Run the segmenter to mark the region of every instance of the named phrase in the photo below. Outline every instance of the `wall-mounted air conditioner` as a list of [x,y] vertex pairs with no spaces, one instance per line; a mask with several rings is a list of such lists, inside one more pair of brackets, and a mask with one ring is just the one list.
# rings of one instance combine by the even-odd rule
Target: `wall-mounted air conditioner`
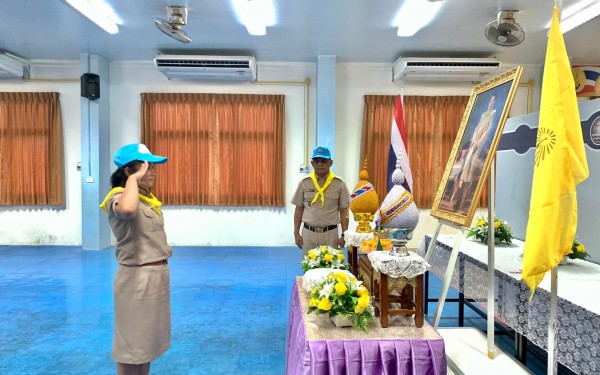
[[160,54],[155,57],[154,62],[157,69],[169,79],[194,80],[246,81],[255,81],[257,77],[257,68],[255,58],[250,56],[215,56],[193,55],[166,55]]
[[493,58],[430,58],[408,57],[401,57],[392,65],[393,81],[402,80],[455,81],[483,81],[492,77],[500,69],[500,61]]
[[29,78],[29,63],[25,60],[6,52],[0,52],[0,78]]

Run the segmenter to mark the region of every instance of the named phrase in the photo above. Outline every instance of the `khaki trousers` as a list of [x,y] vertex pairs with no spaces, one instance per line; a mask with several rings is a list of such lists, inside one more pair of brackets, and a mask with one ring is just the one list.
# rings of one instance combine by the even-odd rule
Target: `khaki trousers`
[[338,247],[339,235],[337,228],[323,233],[319,233],[311,231],[305,228],[302,228],[303,247],[302,248],[303,255],[306,255],[309,250],[322,245],[327,245],[336,248]]

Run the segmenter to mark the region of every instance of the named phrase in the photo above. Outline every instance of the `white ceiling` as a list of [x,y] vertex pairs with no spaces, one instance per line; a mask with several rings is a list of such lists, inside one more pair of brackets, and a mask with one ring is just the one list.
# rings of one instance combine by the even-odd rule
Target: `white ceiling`
[[[397,37],[392,21],[403,0],[276,0],[277,25],[267,28],[266,36],[250,36],[243,25],[239,24],[229,0],[107,0],[123,21],[118,34],[111,35],[100,29],[60,0],[0,0],[0,48],[27,59],[59,59],[78,60],[80,53],[97,53],[111,60],[150,60],[158,53],[239,54],[252,54],[260,61],[286,61],[315,62],[318,55],[336,55],[338,62],[392,63],[400,56],[449,57],[496,57],[506,63],[537,64],[544,61],[547,38],[547,26],[551,18],[553,0],[445,0],[439,13],[431,24],[412,37],[406,38]],[[568,52],[574,64],[600,64],[600,50],[597,39],[600,28],[600,16],[564,35]],[[526,32],[525,42],[515,47],[502,47],[491,43],[484,36],[484,27],[495,18],[499,10],[520,10],[518,21]],[[154,18],[167,18],[166,5],[183,5],[189,8],[188,24],[183,28],[193,41],[187,45],[166,36],[154,26]],[[579,0],[563,0],[563,8],[573,4]]]

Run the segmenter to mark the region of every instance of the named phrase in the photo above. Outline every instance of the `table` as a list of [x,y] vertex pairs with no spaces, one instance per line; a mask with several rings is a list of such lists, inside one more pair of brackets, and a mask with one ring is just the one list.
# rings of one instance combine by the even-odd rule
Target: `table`
[[416,328],[410,320],[402,316],[393,317],[394,326],[383,329],[377,320],[369,325],[369,332],[361,332],[351,327],[336,328],[326,315],[307,314],[309,295],[302,287],[302,277],[298,277],[294,285],[291,299],[288,326],[288,338],[286,354],[286,375],[307,374],[323,375],[346,374],[350,375],[371,374],[447,374],[447,369],[444,342],[440,335],[426,322],[422,328]]
[[347,247],[348,257],[348,261],[350,269],[350,272],[355,275],[358,275],[358,253],[359,251],[357,246],[349,245]]
[[354,275],[358,275],[358,259],[359,247],[362,242],[374,238],[374,232],[366,233],[358,233],[353,230],[348,229],[344,234],[348,253],[348,262],[350,266],[350,270]]
[[[383,328],[389,327],[389,317],[395,315],[414,315],[415,326],[418,328],[422,327],[424,323],[423,304],[423,274],[410,278],[401,277],[395,278],[387,275],[374,269],[370,260],[367,254],[359,254],[359,275],[373,295],[373,304],[380,314],[380,323]],[[396,303],[398,308],[389,307],[391,303]],[[395,290],[399,294],[392,294]]]
[[[558,361],[576,373],[585,374],[600,374],[600,298],[597,297],[600,290],[600,265],[580,260],[570,260],[566,266],[559,266],[558,275]],[[494,313],[496,319],[525,337],[536,345],[547,350],[547,341],[550,299],[550,289],[549,272],[539,286],[531,302],[528,302],[530,294],[529,288],[521,280],[523,241],[514,240],[512,245],[495,245],[495,295],[497,300]],[[487,305],[487,245],[464,239],[458,255],[458,260],[451,281],[451,286],[483,306]],[[440,235],[429,261],[431,265],[430,271],[443,278],[454,241],[455,235]],[[431,240],[431,236],[426,236],[417,250],[423,256]]]

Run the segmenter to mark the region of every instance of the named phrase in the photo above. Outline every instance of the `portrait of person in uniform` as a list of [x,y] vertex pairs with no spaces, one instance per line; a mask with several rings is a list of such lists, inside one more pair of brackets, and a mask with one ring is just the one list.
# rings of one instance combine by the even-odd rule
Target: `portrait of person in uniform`
[[490,80],[475,86],[468,103],[452,149],[433,204],[431,215],[464,226],[469,226],[473,216],[478,206],[479,198],[483,189],[483,185],[487,180],[489,170],[496,153],[498,145],[522,71],[522,67],[517,67]]
[[294,231],[295,243],[302,251],[304,255],[311,249],[322,245],[326,245],[336,248],[345,246],[344,233],[348,228],[349,191],[343,180],[331,171],[333,162],[329,148],[318,146],[313,150],[311,162],[314,171],[300,181],[291,201],[295,207],[294,220]]
[[114,162],[118,168],[110,178],[112,188],[100,206],[108,215],[108,220],[115,238],[115,255],[119,265],[114,278],[113,290],[114,298],[114,329],[112,351],[112,357],[117,363],[117,371],[118,375],[141,374],[149,374],[151,362],[162,355],[170,348],[171,340],[170,272],[167,260],[173,253],[167,241],[161,208],[162,204],[151,192],[155,178],[155,166],[168,162],[166,157],[153,155],[144,144],[129,144],[118,149],[114,156]]
[[486,111],[482,113],[480,118],[474,130],[470,141],[463,150],[464,154],[461,166],[456,176],[450,200],[453,211],[465,214],[468,212],[470,200],[473,196],[483,168],[491,142],[489,135],[494,133],[490,132],[493,122],[496,118],[496,110],[494,106],[496,99],[495,94],[489,100]]

